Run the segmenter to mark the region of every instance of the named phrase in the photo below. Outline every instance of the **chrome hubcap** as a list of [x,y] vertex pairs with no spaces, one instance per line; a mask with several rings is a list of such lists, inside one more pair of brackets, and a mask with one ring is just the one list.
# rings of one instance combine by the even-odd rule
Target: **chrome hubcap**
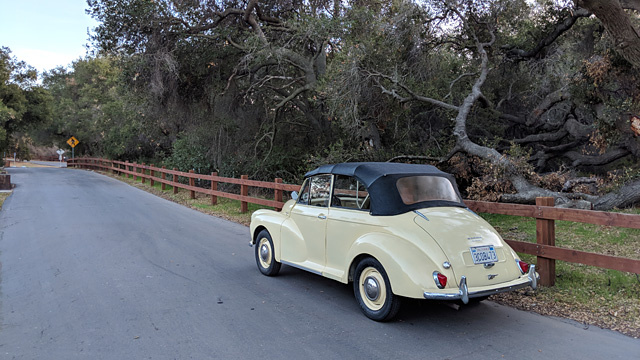
[[258,244],[257,251],[258,249],[257,257],[261,267],[267,270],[271,265],[273,259],[273,255],[271,247],[269,242],[267,238],[261,238]]
[[269,255],[270,253],[269,248],[267,244],[262,244],[260,248],[260,256],[262,261],[266,263],[269,261]]
[[372,311],[377,311],[383,308],[387,301],[387,290],[384,277],[376,268],[370,266],[365,268],[360,274],[359,289],[360,298],[365,306]]
[[378,299],[380,295],[379,285],[376,279],[372,277],[367,277],[364,282],[365,294],[369,300],[374,301]]

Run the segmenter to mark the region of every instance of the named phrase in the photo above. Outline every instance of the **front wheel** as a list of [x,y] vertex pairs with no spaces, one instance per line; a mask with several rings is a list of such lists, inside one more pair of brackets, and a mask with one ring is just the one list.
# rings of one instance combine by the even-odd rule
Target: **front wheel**
[[371,319],[377,321],[388,321],[393,319],[397,314],[400,308],[401,301],[399,297],[393,294],[387,274],[381,264],[376,260],[372,258],[366,258],[359,263],[356,268],[353,286],[355,296],[364,314]]
[[275,259],[273,242],[269,232],[265,229],[258,234],[255,249],[255,256],[257,265],[262,274],[269,276],[273,276],[277,275],[281,267],[281,263],[276,261]]

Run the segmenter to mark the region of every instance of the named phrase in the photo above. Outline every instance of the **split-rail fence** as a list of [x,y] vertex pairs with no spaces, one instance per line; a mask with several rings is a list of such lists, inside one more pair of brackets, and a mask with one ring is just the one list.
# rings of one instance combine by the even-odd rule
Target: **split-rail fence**
[[[512,204],[465,200],[466,205],[475,212],[510,215],[536,218],[536,243],[511,240],[505,240],[515,251],[537,256],[537,269],[541,277],[540,284],[544,286],[553,286],[555,282],[555,261],[557,260],[640,274],[640,260],[581,251],[555,246],[555,221],[560,220],[616,227],[640,229],[640,215],[587,210],[556,208],[554,204],[554,198],[536,198],[536,205]],[[133,176],[135,181],[139,177],[143,183],[148,180],[152,186],[158,181],[164,191],[166,185],[172,186],[174,194],[180,189],[190,190],[190,197],[194,198],[199,193],[211,196],[211,205],[216,205],[218,196],[240,201],[242,213],[248,212],[248,202],[270,207],[280,210],[284,204],[283,199],[283,192],[295,191],[299,190],[300,185],[284,184],[281,178],[277,178],[272,182],[249,180],[247,175],[242,175],[240,179],[219,176],[214,172],[209,175],[195,174],[193,170],[186,172],[148,165],[97,158],[78,158],[68,161],[67,166],[113,172],[122,175]],[[273,200],[249,196],[249,187],[273,190]],[[223,183],[240,185],[240,194],[218,191],[218,183]],[[195,179],[210,181],[210,188],[195,187]],[[179,182],[180,177],[188,179],[188,184]]]

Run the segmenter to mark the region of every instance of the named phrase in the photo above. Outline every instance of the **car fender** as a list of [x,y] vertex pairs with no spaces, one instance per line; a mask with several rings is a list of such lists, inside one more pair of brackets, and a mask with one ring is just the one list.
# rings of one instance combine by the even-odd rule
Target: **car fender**
[[287,218],[283,212],[278,212],[271,210],[261,209],[254,212],[251,217],[250,230],[251,238],[250,245],[255,245],[259,233],[265,228],[270,234],[273,242],[275,259],[281,262],[281,228],[282,224]]
[[416,298],[422,298],[425,289],[437,289],[433,277],[433,271],[437,270],[452,278],[454,273],[439,266],[446,260],[443,253],[428,254],[413,243],[405,239],[390,234],[380,233],[368,233],[355,241],[348,254],[349,264],[349,271],[342,280],[346,282],[353,280],[355,268],[360,260],[365,257],[370,256],[378,260],[385,270],[389,279],[393,293],[402,296]]

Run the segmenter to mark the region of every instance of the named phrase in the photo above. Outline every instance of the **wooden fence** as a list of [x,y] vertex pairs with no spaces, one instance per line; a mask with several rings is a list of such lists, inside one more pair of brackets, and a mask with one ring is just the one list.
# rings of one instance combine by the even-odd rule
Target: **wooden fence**
[[[633,273],[640,274],[640,260],[618,257],[563,248],[555,246],[555,220],[569,221],[616,227],[640,229],[640,215],[624,214],[599,211],[555,208],[553,198],[538,198],[535,205],[510,204],[465,200],[466,205],[475,212],[510,215],[536,218],[536,243],[525,242],[505,239],[507,243],[516,251],[537,256],[537,269],[541,277],[540,284],[544,286],[553,286],[555,282],[555,260],[565,261]],[[211,205],[216,205],[218,196],[241,201],[241,212],[247,212],[248,202],[273,207],[280,211],[283,205],[283,191],[299,191],[300,185],[283,184],[281,179],[277,178],[272,182],[249,180],[245,174],[240,179],[220,177],[215,173],[203,175],[156,167],[148,165],[94,158],[79,158],[67,161],[69,166],[111,171],[121,174],[126,174],[142,178],[142,182],[149,180],[152,186],[156,181],[162,183],[162,189],[165,190],[165,184],[172,186],[175,194],[179,188],[189,190],[192,199],[196,192],[211,195]],[[252,197],[248,196],[248,187],[274,189],[274,200]],[[217,183],[237,184],[241,186],[240,195],[217,190]],[[207,189],[194,186],[194,179],[211,180],[211,188]],[[189,178],[189,184],[182,184],[176,180],[180,177]],[[171,180],[166,176],[171,175]]]
[[541,278],[540,284],[544,286],[553,286],[555,282],[555,260],[577,263],[610,269],[640,274],[640,260],[618,257],[563,248],[555,246],[555,220],[569,221],[608,226],[640,229],[640,215],[627,214],[598,211],[558,208],[554,207],[554,198],[536,198],[536,205],[526,205],[473,201],[469,200],[464,201],[470,209],[477,212],[531,217],[536,219],[536,243],[532,243],[512,240],[505,240],[515,251],[538,256],[536,266]]
[[[153,165],[140,164],[97,158],[78,158],[67,161],[67,167],[78,167],[106,171],[111,171],[119,175],[125,174],[133,176],[134,180],[141,178],[142,183],[149,181],[152,186],[157,182],[161,184],[161,189],[165,190],[166,185],[172,186],[174,194],[180,189],[190,190],[190,198],[194,199],[196,192],[211,196],[211,205],[217,205],[217,196],[241,201],[241,213],[248,212],[248,203],[252,203],[271,207],[280,210],[284,204],[283,199],[283,191],[299,191],[300,185],[284,184],[281,178],[277,178],[272,182],[249,180],[247,175],[242,175],[240,179],[223,177],[218,176],[216,172],[212,172],[211,175],[196,174],[192,171],[184,172],[173,169],[160,168]],[[274,190],[273,200],[249,196],[249,187]],[[240,194],[218,191],[218,183],[223,183],[240,185]],[[210,189],[195,186],[195,179],[211,181]],[[179,182],[180,177],[189,179],[187,185]]]

